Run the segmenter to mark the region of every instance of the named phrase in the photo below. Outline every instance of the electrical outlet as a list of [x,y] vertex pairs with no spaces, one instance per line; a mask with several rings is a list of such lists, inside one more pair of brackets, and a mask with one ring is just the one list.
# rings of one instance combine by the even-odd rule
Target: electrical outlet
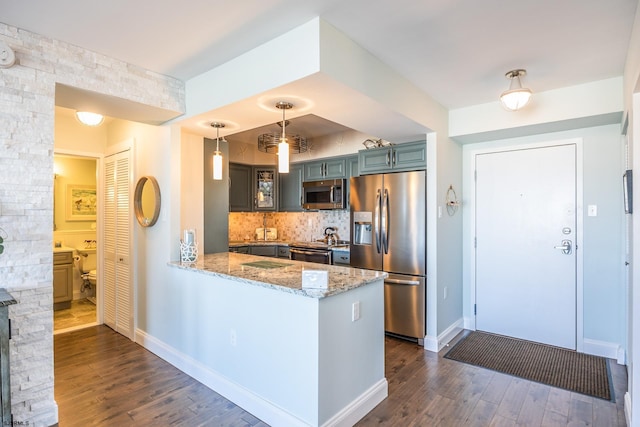
[[231,346],[235,347],[237,343],[237,339],[236,330],[232,328],[230,331],[230,342]]
[[360,317],[360,303],[361,302],[357,301],[352,304],[352,322],[353,322],[357,321]]

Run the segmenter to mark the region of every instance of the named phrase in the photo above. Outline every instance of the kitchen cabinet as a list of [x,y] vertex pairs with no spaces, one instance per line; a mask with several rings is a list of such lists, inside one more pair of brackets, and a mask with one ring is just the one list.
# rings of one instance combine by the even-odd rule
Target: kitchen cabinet
[[63,252],[54,252],[53,257],[53,294],[54,310],[70,308],[73,297],[73,256],[71,251],[65,251]]
[[358,166],[359,162],[359,155],[354,155],[356,156],[351,156],[347,157],[346,161],[347,165],[348,178],[346,181],[346,208],[349,209],[350,205],[350,178],[359,176],[359,170]]
[[253,210],[253,194],[252,190],[253,182],[253,167],[249,165],[234,163],[229,163],[229,212],[248,212]]
[[278,257],[278,245],[261,245],[259,246],[250,246],[249,248],[250,252],[248,252],[252,255],[272,257]]
[[304,166],[301,164],[291,164],[289,174],[279,174],[279,184],[278,188],[279,200],[279,211],[284,212],[296,212],[303,211],[302,206],[302,187]]
[[250,250],[249,246],[235,246],[233,247],[229,247],[229,252],[237,253],[250,254]]
[[353,155],[355,156],[350,156],[346,158],[347,168],[348,178],[356,176],[359,176],[359,169],[358,167],[359,159],[358,155]]
[[275,167],[269,166],[253,166],[253,179],[254,211],[277,211],[277,172]]
[[361,175],[367,174],[404,171],[422,170],[426,170],[426,141],[417,141],[409,143],[363,150],[359,150],[359,161],[358,168]]
[[304,181],[312,181],[326,179],[334,179],[345,178],[347,177],[346,166],[346,161],[344,157],[341,158],[325,159],[321,161],[317,161],[304,163]]
[[333,252],[333,261],[334,265],[350,266],[350,252],[347,250],[342,250],[334,249]]
[[288,246],[278,246],[278,258],[285,258],[289,259],[290,257],[290,251]]
[[236,163],[229,163],[229,212],[236,212],[267,211],[277,211],[278,179],[276,168],[272,166],[255,166]]

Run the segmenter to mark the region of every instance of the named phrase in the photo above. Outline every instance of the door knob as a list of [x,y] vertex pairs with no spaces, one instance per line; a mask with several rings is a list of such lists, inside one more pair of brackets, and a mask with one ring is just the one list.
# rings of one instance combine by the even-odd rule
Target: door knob
[[562,251],[562,253],[568,255],[572,253],[572,243],[570,240],[564,239],[566,240],[562,240],[562,245],[558,246],[554,246],[555,249],[558,249]]

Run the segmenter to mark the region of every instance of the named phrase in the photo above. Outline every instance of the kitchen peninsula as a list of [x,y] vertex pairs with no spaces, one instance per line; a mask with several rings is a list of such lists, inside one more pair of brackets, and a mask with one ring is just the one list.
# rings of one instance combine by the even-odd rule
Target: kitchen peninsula
[[[314,426],[353,425],[387,396],[387,382],[384,376],[384,357],[383,280],[386,274],[381,272],[232,253],[219,253],[201,256],[197,263],[185,264],[173,261],[169,270],[176,294],[176,310],[181,310],[184,338],[181,348],[175,350],[198,367],[188,373],[270,425]],[[325,271],[328,275],[328,289],[309,289],[302,286],[303,270]]]

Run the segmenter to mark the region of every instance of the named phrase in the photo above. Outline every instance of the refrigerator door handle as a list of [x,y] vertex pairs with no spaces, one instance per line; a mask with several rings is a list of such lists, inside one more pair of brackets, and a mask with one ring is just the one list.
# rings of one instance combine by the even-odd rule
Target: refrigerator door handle
[[381,251],[380,227],[380,215],[379,215],[381,199],[381,191],[379,188],[377,191],[375,208],[374,213],[374,231],[376,242],[376,249],[379,254]]
[[384,196],[382,204],[382,213],[381,218],[382,228],[381,232],[382,238],[381,237],[383,249],[385,254],[388,254],[389,245],[388,238],[388,224],[389,202],[389,198],[388,191],[386,188],[384,191]]

